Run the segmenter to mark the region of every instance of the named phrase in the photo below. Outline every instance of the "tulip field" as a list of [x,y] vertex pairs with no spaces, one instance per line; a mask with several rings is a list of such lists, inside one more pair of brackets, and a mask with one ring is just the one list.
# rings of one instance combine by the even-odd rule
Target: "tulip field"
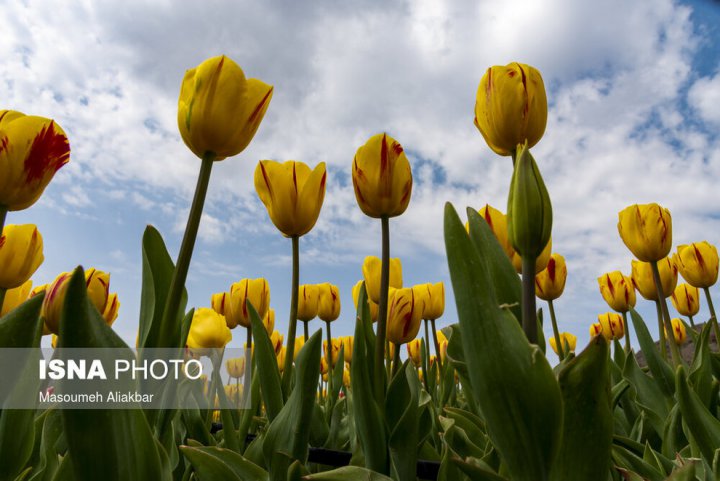
[[[490,149],[513,165],[505,213],[489,204],[479,209],[445,204],[443,231],[451,282],[404,286],[400,259],[390,257],[392,219],[403,214],[412,200],[413,173],[401,142],[384,132],[371,136],[348,164],[358,208],[381,227],[381,257],[367,256],[362,266],[363,279],[352,289],[355,309],[353,336],[333,337],[333,322],[340,316],[340,293],[336,284],[300,284],[300,242],[315,225],[323,205],[328,179],[325,165],[259,160],[252,180],[270,220],[285,239],[293,261],[287,282],[292,286],[289,313],[270,309],[267,279],[239,279],[202,306],[189,306],[186,282],[214,163],[239,154],[250,144],[272,102],[273,86],[249,77],[232,59],[219,55],[187,71],[180,87],[177,122],[184,143],[199,159],[198,180],[180,250],[172,256],[158,230],[148,225],[142,239],[142,280],[136,346],[128,346],[112,329],[122,300],[111,289],[109,273],[90,268],[61,273],[50,284],[33,287],[32,276],[43,261],[43,238],[37,226],[23,223],[23,212],[39,199],[57,171],[70,161],[71,140],[53,119],[0,109],[0,359],[13,354],[14,368],[4,365],[0,392],[0,481],[128,480],[201,481],[395,480],[494,481],[711,481],[720,479],[720,354],[716,347],[720,334],[710,291],[718,277],[718,249],[705,240],[674,247],[671,212],[657,204],[630,205],[618,213],[617,234],[634,257],[631,272],[598,272],[598,288],[609,309],[589,325],[590,343],[580,346],[574,334],[559,331],[553,303],[563,294],[567,275],[565,257],[552,251],[553,204],[532,150],[546,130],[548,103],[540,71],[521,62],[488,68],[477,89],[474,123]],[[90,382],[113,377],[96,356],[112,357],[119,394],[132,393],[111,405],[78,404]],[[148,359],[161,349],[176,361],[174,375],[120,376],[118,367]],[[644,320],[635,309],[637,302],[654,302],[658,317]],[[436,323],[448,311],[460,322],[438,329]],[[288,316],[288,332],[275,330],[276,315]],[[234,335],[244,340],[242,353],[226,347]],[[702,295],[712,317],[698,318]],[[690,358],[680,353],[688,340],[695,346]],[[43,336],[50,336],[53,349],[40,350]],[[324,328],[310,331],[308,323],[317,317]],[[548,349],[558,354],[558,365],[548,362]],[[657,323],[658,340],[653,338],[647,325]],[[629,345],[631,331],[640,345]],[[455,301],[446,303],[446,288]]]

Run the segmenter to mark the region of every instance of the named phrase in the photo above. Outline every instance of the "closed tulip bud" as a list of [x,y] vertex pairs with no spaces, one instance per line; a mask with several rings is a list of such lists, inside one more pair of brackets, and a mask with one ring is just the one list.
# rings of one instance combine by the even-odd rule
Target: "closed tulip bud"
[[244,375],[245,369],[245,357],[239,357],[226,360],[226,365],[229,376],[233,378],[240,378]]
[[[567,332],[560,333],[560,340],[563,346],[563,352],[565,353],[574,352],[576,348],[577,338],[576,336],[572,334]],[[558,350],[554,336],[549,338],[549,342],[554,352],[559,356]]]
[[[632,260],[631,265],[631,277],[635,287],[646,300],[658,300],[657,291],[653,277],[650,263]],[[664,297],[671,296],[677,284],[678,272],[677,267],[674,262],[669,256],[658,261],[658,268]]]
[[[552,239],[550,239],[541,254],[537,257],[535,265],[535,274],[542,272],[547,266],[551,257],[552,245]],[[511,259],[512,264],[518,274],[522,274],[522,258],[517,252],[513,252],[513,255]]]
[[642,205],[631,205],[620,211],[619,216],[618,229],[621,239],[636,258],[644,262],[658,261],[669,254],[672,244],[672,219],[669,211],[655,203]]
[[598,278],[598,283],[601,295],[612,309],[619,312],[628,312],[630,308],[635,306],[636,302],[635,287],[631,278],[623,274],[619,271],[613,271]]
[[[323,355],[320,360],[320,372],[323,377],[323,380],[326,381],[327,379],[328,365],[327,360],[327,356]],[[325,344],[324,347],[325,349]]]
[[0,309],[0,318],[19,306],[28,299],[32,286],[32,280],[28,280],[18,287],[7,290],[5,296],[4,301]]
[[559,298],[562,294],[565,286],[567,275],[567,270],[564,257],[555,253],[551,255],[546,268],[535,276],[535,292],[537,297],[546,301],[550,301]]
[[303,336],[298,336],[295,338],[294,357],[293,361],[295,361],[300,351],[304,345],[305,343],[305,337]]
[[282,373],[284,370],[285,361],[287,353],[286,346],[282,346],[280,350],[277,352],[276,357],[280,373]]
[[519,145],[509,193],[507,215],[508,238],[515,251],[522,257],[538,258],[550,240],[552,225],[552,207],[550,198],[535,160],[531,154],[527,145]]
[[270,290],[266,279],[262,278],[256,279],[244,279],[233,284],[226,299],[224,309],[224,315],[229,328],[232,329],[239,325],[248,328],[251,324],[248,307],[246,301],[250,301],[262,320],[267,312],[270,300]]
[[[512,259],[515,252],[508,239],[507,230],[507,217],[502,212],[487,204],[477,212],[485,220],[508,258]],[[469,223],[466,223],[466,229],[469,233]]]
[[699,292],[698,288],[685,283],[677,285],[671,296],[671,301],[678,313],[684,316],[695,316],[699,311],[700,304],[699,299]]
[[444,314],[445,300],[444,282],[433,283],[427,283],[428,297],[426,300],[423,312],[423,318],[431,320],[439,319]]
[[406,344],[408,356],[411,360],[416,368],[421,366],[422,362],[421,351],[421,339],[414,339]]
[[339,291],[338,287],[329,283],[326,283],[318,285],[318,317],[322,320],[328,322],[334,321],[339,317],[341,308]]
[[440,355],[441,360],[443,364],[445,363],[447,356],[447,352],[448,344],[449,344],[448,340],[442,340],[444,341],[439,341]]
[[680,273],[685,280],[691,285],[698,288],[709,288],[717,282],[719,266],[719,259],[717,250],[715,246],[710,244],[706,241],[694,243],[687,245],[681,245],[677,247],[677,253],[674,258]]
[[270,336],[270,340],[273,347],[276,355],[277,355],[283,346],[283,342],[284,338],[283,334],[276,330],[274,330]]
[[[55,334],[59,334],[59,325],[65,297],[66,293],[72,273],[64,272],[57,276],[47,289],[41,310],[41,315],[44,319],[45,325],[49,331]],[[109,274],[90,267],[85,273],[87,295],[90,302],[97,310],[102,315],[105,311],[109,294]]]
[[191,349],[200,349],[223,348],[232,340],[232,334],[223,316],[209,308],[197,308],[194,313],[187,339],[187,347]]
[[[368,297],[373,303],[378,304],[380,297],[381,269],[382,260],[375,256],[367,256],[363,262],[362,271],[366,287]],[[402,288],[403,283],[402,274],[402,265],[399,258],[391,258],[389,265],[389,287],[397,289]]]
[[358,149],[355,155],[352,168],[352,179],[357,202],[363,212],[367,215],[375,218],[400,216],[406,209],[410,200],[412,188],[412,175],[409,162],[400,143],[390,136],[384,133],[372,136],[365,144]]
[[625,331],[623,319],[621,315],[614,312],[607,312],[609,313],[602,314],[598,316],[598,321],[601,327],[602,335],[609,341],[613,339],[623,339]]
[[263,324],[268,334],[272,334],[274,330],[275,322],[275,309],[269,308],[263,320]]
[[[339,356],[339,351],[343,344],[341,340],[342,339],[334,338],[331,341],[331,354],[333,367],[336,364]],[[327,359],[327,340],[323,342],[323,357]]]
[[297,319],[306,322],[313,320],[316,316],[317,318],[319,297],[319,290],[317,285],[307,284],[299,286]]
[[255,79],[246,79],[243,71],[234,61],[224,56],[209,58],[195,68],[186,71],[182,84],[178,104],[178,126],[184,142],[193,153],[201,158],[207,153],[214,153],[217,161],[236,155],[244,150],[253,138],[265,114],[273,94],[273,87]]
[[542,138],[547,122],[547,100],[542,77],[538,70],[531,66],[519,63],[512,63],[505,66],[494,66],[489,68],[481,80],[477,91],[474,123],[491,149],[499,155],[508,156],[514,151],[517,145],[527,142],[531,148]]
[[[671,319],[671,324],[675,341],[678,345],[682,345],[687,339],[686,327],[680,318],[676,318]],[[666,329],[665,331],[665,336],[669,337]]]
[[346,366],[343,371],[343,384],[346,388],[350,388],[351,384],[350,370],[348,369],[346,364]]
[[57,171],[70,160],[70,149],[67,137],[61,127],[51,119],[34,116],[27,116],[17,111],[0,110],[0,173],[0,205],[11,211],[16,211],[28,208],[37,201]]
[[0,288],[11,289],[22,286],[35,272],[44,260],[43,251],[43,239],[36,226],[32,224],[24,225],[6,225],[3,229],[0,238]]
[[102,315],[108,325],[112,326],[115,321],[118,317],[120,304],[118,298],[118,293],[111,293],[108,297],[105,308]]
[[389,341],[398,345],[406,343],[410,341],[416,337],[420,327],[422,313],[416,304],[412,288],[404,288],[402,289],[390,289],[388,301],[387,336]]
[[352,362],[353,349],[354,337],[352,336],[345,336],[340,338],[343,347],[344,355],[344,361],[348,364]]
[[324,200],[326,179],[326,170],[325,163],[321,162],[311,171],[310,167],[301,162],[289,161],[282,163],[269,160],[263,160],[258,163],[254,177],[256,192],[268,211],[269,217],[280,232],[287,237],[297,237],[308,233],[316,223]]

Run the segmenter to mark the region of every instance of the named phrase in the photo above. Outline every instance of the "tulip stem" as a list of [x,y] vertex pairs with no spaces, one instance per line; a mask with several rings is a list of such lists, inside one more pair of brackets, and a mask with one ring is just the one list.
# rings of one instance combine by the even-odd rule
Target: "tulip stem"
[[286,353],[282,379],[282,388],[286,399],[289,396],[292,367],[294,356],[297,320],[298,301],[299,293],[299,236],[292,236],[292,275],[291,298],[290,312]]
[[[383,365],[385,355],[386,333],[388,300],[389,280],[389,252],[390,248],[389,233],[389,219],[386,215],[381,218],[382,234],[382,247],[380,297],[378,306],[377,335],[375,350],[374,377],[375,398],[377,403],[380,407],[384,406],[385,388]],[[398,351],[395,356],[399,356]]]
[[436,351],[437,361],[440,368],[442,368],[443,365],[440,352],[440,348],[438,339],[436,326],[435,319],[431,319],[432,331],[435,349]]
[[688,316],[692,327],[694,328],[695,326],[694,320],[692,315],[691,315],[689,316]]
[[392,376],[394,377],[399,369],[401,363],[400,354],[400,349],[402,345],[397,345],[395,346],[392,372]]
[[309,326],[308,328],[309,321],[303,321],[304,327],[304,338],[306,342],[309,338]]
[[535,286],[535,271],[536,257],[523,256],[522,259],[522,321],[523,329],[529,342],[533,344],[537,344],[537,330],[536,309]]
[[7,213],[7,207],[3,206],[0,205],[0,236],[2,232],[5,224]]
[[331,329],[330,322],[326,321],[327,340],[326,345],[326,354],[328,366],[328,392],[329,398],[333,391],[333,386],[332,375],[334,371],[332,361],[332,344]]
[[[171,341],[180,331],[180,326],[176,325],[180,301],[185,284],[197,234],[210,179],[213,163],[216,156],[213,152],[206,152],[202,159],[201,166],[188,220],[172,278],[162,317],[160,339],[161,344]],[[164,347],[161,345],[153,347]]]
[[5,288],[0,287],[0,311],[1,313],[7,289]]
[[656,300],[656,308],[657,318],[659,333],[659,339],[660,345],[661,355],[663,359],[667,359],[666,337],[665,334],[662,313],[659,300]]
[[[246,327],[246,338],[245,363],[244,382],[244,386],[250,386],[252,371],[252,342],[253,344],[252,335],[252,324]],[[244,388],[242,407],[245,408],[250,409],[249,404],[250,389]]]
[[[720,347],[720,331],[718,327],[717,319],[715,311],[710,292],[708,286],[703,288],[705,294],[711,316],[710,323],[714,318],[716,322],[713,325],[714,333],[718,344]],[[692,323],[692,317],[690,317],[691,321]],[[0,306],[1,308],[1,301]]]
[[623,325],[625,337],[625,349],[626,353],[630,353],[631,351],[630,336],[630,332],[627,320],[627,313],[626,311],[621,313],[622,315],[623,321]]
[[[672,325],[665,297],[663,291],[661,280],[658,267],[657,261],[652,261],[651,266],[656,287],[660,309],[665,326],[664,330],[669,333],[673,333]],[[674,335],[667,336],[669,339],[670,350],[673,364],[676,367],[681,364],[681,359],[679,349]],[[663,339],[664,335],[661,338],[661,344],[663,347],[665,343]],[[664,334],[663,329],[661,329],[661,334]]]
[[425,337],[425,341],[424,343],[425,351],[425,355],[424,359],[426,362],[429,367],[430,357],[430,350],[429,346],[430,346],[429,342],[430,342],[428,325],[430,320],[426,319],[422,321],[424,322]]
[[557,351],[560,362],[565,358],[564,348],[557,324],[557,322],[553,302],[554,301],[550,300],[548,302],[548,306],[550,314],[552,326],[557,347]]

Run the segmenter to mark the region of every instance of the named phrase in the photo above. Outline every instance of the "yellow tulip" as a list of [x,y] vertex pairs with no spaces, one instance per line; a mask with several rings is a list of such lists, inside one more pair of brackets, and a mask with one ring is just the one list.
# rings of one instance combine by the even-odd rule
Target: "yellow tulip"
[[412,188],[412,175],[409,162],[400,143],[390,136],[384,133],[372,136],[365,144],[358,149],[355,155],[352,168],[352,179],[357,202],[363,212],[367,215],[375,218],[400,216],[406,209],[410,200]]
[[18,287],[7,290],[5,296],[4,301],[0,309],[0,318],[19,306],[28,299],[32,286],[32,280],[28,280]]
[[[381,267],[381,259],[375,256],[367,256],[363,262],[362,271],[365,282],[367,294],[369,299],[377,305],[380,299]],[[389,287],[398,289],[402,287],[403,283],[402,276],[402,265],[399,258],[391,258],[389,265]]]
[[[323,355],[320,360],[320,372],[323,377],[323,380],[326,381],[327,379],[328,366],[327,357],[326,355]],[[325,350],[325,343],[323,346]]]
[[114,322],[118,317],[120,304],[118,298],[118,293],[111,293],[108,297],[105,308],[102,314],[103,318],[109,326],[112,326]]
[[354,340],[353,336],[345,336],[340,338],[339,338],[342,343],[344,355],[344,360],[347,364],[352,362],[353,346]]
[[547,100],[542,77],[538,70],[528,65],[519,63],[512,63],[505,66],[494,66],[489,68],[481,80],[477,91],[474,123],[481,133],[489,147],[499,155],[508,156],[514,151],[517,145],[527,141],[530,148],[542,138],[547,122]]
[[296,336],[295,340],[294,349],[294,359],[292,360],[296,360],[299,353],[305,343],[305,337],[303,336]]
[[[367,302],[369,307],[370,315],[372,322],[376,322],[377,318],[378,310],[378,304],[373,302],[368,295]],[[358,281],[352,289],[352,294],[356,311],[358,308],[357,304],[361,285],[365,281]]]
[[[507,216],[487,203],[485,206],[478,211],[479,215],[485,220],[509,259],[512,259],[515,252],[508,239],[507,222]],[[466,229],[469,233],[469,224],[466,222]]]
[[[635,287],[646,300],[657,300],[658,296],[650,264],[646,262],[641,262],[633,260],[631,263],[631,277]],[[661,281],[662,291],[665,298],[671,296],[677,284],[678,270],[674,262],[669,256],[658,261],[658,267]]]
[[421,321],[421,311],[416,304],[412,288],[390,289],[390,290],[388,301],[387,334],[387,339],[391,342],[400,345],[408,342],[416,337],[420,327]]
[[270,336],[270,340],[273,347],[276,355],[279,353],[283,346],[283,342],[284,338],[283,334],[276,330],[274,330]]
[[236,404],[238,403],[241,397],[241,391],[240,387],[236,384],[232,384],[228,385],[223,385],[226,396],[231,403]]
[[351,387],[351,382],[350,371],[346,365],[343,371],[343,385],[347,388]]
[[[552,238],[548,242],[548,243],[536,260],[535,269],[535,273],[537,274],[544,270],[547,266],[551,257],[552,245]],[[512,264],[518,274],[522,274],[522,258],[517,252],[513,252],[513,255],[511,259]]]
[[646,262],[658,261],[669,254],[672,244],[672,219],[669,211],[655,203],[640,205],[635,204],[624,209],[619,213],[618,231],[622,240],[635,257],[641,261]]
[[0,288],[11,289],[22,286],[35,272],[44,260],[43,251],[43,239],[36,226],[31,224],[23,225],[6,225],[3,229],[0,238]]
[[0,205],[11,211],[16,211],[28,208],[37,201],[57,171],[70,160],[70,150],[68,140],[62,128],[51,119],[34,116],[27,116],[17,111],[0,110],[0,183]]
[[558,298],[562,295],[565,285],[567,277],[567,269],[564,257],[553,252],[549,260],[546,268],[535,276],[535,292],[537,297],[546,301],[554,300]]
[[440,358],[443,364],[445,363],[447,356],[447,350],[449,342],[446,338],[445,340],[439,341],[440,354]]
[[420,367],[422,363],[421,352],[421,340],[418,338],[416,338],[406,344],[408,356],[416,367]]
[[325,163],[321,162],[311,171],[310,167],[301,162],[289,161],[282,163],[269,160],[263,160],[258,163],[254,178],[255,187],[259,197],[267,209],[270,218],[276,227],[287,237],[297,237],[308,233],[316,223],[323,203],[325,193],[326,173]]
[[[677,318],[671,319],[671,324],[673,331],[673,335],[677,344],[682,345],[686,341],[687,337],[686,328],[684,324],[681,319]],[[665,336],[668,337],[667,329],[665,331]]]
[[417,308],[420,312],[421,319],[427,319],[424,314],[428,305],[430,301],[430,295],[428,287],[428,284],[417,284],[412,287],[414,297]]
[[244,375],[245,369],[245,364],[246,360],[245,357],[239,357],[226,360],[226,365],[229,376],[233,378],[240,378]]
[[58,337],[57,335],[53,334],[52,333],[51,340],[51,346],[52,348],[56,348],[57,347]]
[[313,320],[316,317],[318,312],[319,290],[317,285],[310,284],[307,284],[299,286],[298,304],[297,319],[306,322]]
[[263,319],[267,312],[270,300],[270,292],[267,280],[263,278],[256,279],[243,279],[231,285],[229,294],[226,297],[224,308],[224,315],[229,328],[232,329],[240,325],[248,328],[251,324],[249,315],[249,311],[246,304],[246,300],[249,300],[257,312],[260,318]]
[[439,318],[443,315],[445,306],[445,299],[444,282],[439,282],[434,284],[430,283],[426,285],[428,293],[428,297],[425,301],[423,316],[424,319],[435,320]]
[[[72,273],[64,272],[57,276],[47,289],[41,310],[41,315],[44,319],[45,325],[49,331],[55,334],[59,334],[59,325],[65,297]],[[109,295],[109,285],[110,277],[107,273],[91,268],[85,271],[85,275],[88,299],[101,315],[105,312]]]
[[673,256],[682,277],[691,285],[698,288],[709,288],[717,282],[719,266],[720,261],[716,247],[710,244],[706,241],[694,243],[687,245],[681,245],[677,247],[677,253]]
[[268,334],[272,334],[274,330],[275,322],[275,311],[273,308],[269,308],[263,320],[263,324]]
[[280,350],[277,352],[276,357],[280,373],[282,373],[284,369],[285,362],[286,356],[287,355],[286,346],[282,346]]
[[635,287],[631,277],[626,276],[619,271],[613,271],[598,278],[598,283],[601,295],[612,309],[619,312],[627,312],[630,308],[635,306],[636,300]]
[[[577,338],[576,336],[572,334],[567,332],[560,333],[560,339],[563,346],[563,351],[566,355],[570,352],[574,352],[576,348]],[[559,356],[555,338],[553,335],[549,340],[550,345],[554,352]]]
[[[331,355],[333,367],[337,362],[338,358],[340,349],[343,344],[341,340],[337,338],[333,338],[330,343],[331,347]],[[323,343],[323,358],[327,358],[327,339]]]
[[253,138],[264,116],[273,94],[273,87],[255,79],[246,79],[242,69],[232,60],[224,56],[209,58],[195,68],[186,71],[182,84],[178,104],[178,126],[184,142],[193,153],[201,158],[208,153],[216,154],[215,161],[236,155],[244,150]]
[[699,292],[698,288],[685,283],[683,283],[678,285],[672,294],[671,299],[673,305],[680,315],[694,317],[699,311],[700,304],[699,301]]
[[224,317],[213,310],[209,308],[197,308],[194,313],[187,339],[187,347],[191,349],[199,349],[224,348],[232,339],[232,334],[226,323]]
[[339,316],[341,307],[339,291],[338,287],[329,283],[326,283],[318,285],[318,317],[322,320],[328,322],[336,320]]
[[600,332],[593,333],[591,328],[591,336],[594,335],[601,334],[609,341],[613,339],[622,339],[625,333],[625,329],[623,319],[620,314],[613,312],[607,312],[609,313],[602,314],[598,316],[598,322],[592,326],[596,326],[599,324],[600,328]]
[[218,314],[225,315],[225,308],[227,300],[227,292],[222,292],[220,293],[216,293],[211,295],[211,308],[217,312]]
[[48,284],[43,284],[35,287],[31,290],[27,298],[31,298],[41,293],[41,292],[45,292],[48,286]]

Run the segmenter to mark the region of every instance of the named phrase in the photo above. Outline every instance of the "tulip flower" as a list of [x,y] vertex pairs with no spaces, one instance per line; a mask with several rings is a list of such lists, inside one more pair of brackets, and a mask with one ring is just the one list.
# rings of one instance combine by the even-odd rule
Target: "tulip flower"
[[558,327],[553,301],[561,296],[565,286],[567,275],[567,270],[564,257],[554,253],[551,256],[545,269],[535,275],[535,295],[540,298],[548,302],[549,310],[555,339],[555,343],[558,347],[560,360],[564,360],[565,354],[563,351],[564,347]]
[[[651,263],[645,262],[641,262],[633,260],[631,263],[631,278],[635,287],[646,300],[658,300],[658,293],[653,278]],[[658,262],[660,276],[663,296],[667,297],[671,296],[677,284],[678,269],[674,262],[670,257],[666,257]]]
[[272,334],[274,330],[275,320],[275,309],[269,308],[263,320],[263,324],[268,334]]
[[226,365],[229,376],[233,378],[239,379],[244,375],[245,369],[245,364],[246,360],[245,357],[239,357],[226,360]]
[[297,316],[298,320],[306,322],[313,320],[317,315],[318,311],[319,291],[317,285],[309,284],[299,286],[298,311]]
[[[367,256],[363,262],[362,271],[366,286],[367,296],[373,303],[378,304],[380,300],[381,260],[375,256]],[[398,289],[402,287],[403,283],[402,274],[402,265],[399,258],[391,258],[390,263],[389,287]]]
[[227,299],[227,292],[222,292],[220,293],[216,293],[211,295],[211,308],[217,312],[218,314],[225,315],[225,311]]
[[208,59],[196,67],[186,71],[182,84],[178,104],[178,125],[182,138],[190,150],[202,159],[209,151],[219,160],[236,155],[246,148],[254,136],[265,114],[273,94],[273,87],[255,79],[246,79],[244,72],[234,61],[224,55]]
[[287,356],[287,351],[286,346],[282,346],[280,350],[277,352],[276,357],[279,371],[282,373],[284,369],[286,356]]
[[35,116],[28,116],[16,111],[0,110],[0,184],[0,210],[18,211],[28,208],[37,201],[57,171],[70,160],[70,149],[67,137],[62,128],[53,120]]
[[350,388],[351,386],[351,382],[350,371],[346,365],[343,371],[343,384],[346,388]]
[[449,341],[447,339],[439,342],[439,348],[441,363],[444,364],[446,360]]
[[601,334],[609,341],[613,339],[622,339],[625,333],[625,330],[622,316],[620,314],[612,312],[606,313],[598,316],[598,322],[592,325],[590,329],[590,333],[591,337]]
[[[377,320],[378,310],[378,304],[373,302],[368,296],[367,303],[369,307],[371,321],[374,322]],[[352,289],[352,294],[355,306],[356,312],[358,308],[357,304],[361,285],[365,281],[358,281]]]
[[304,345],[306,340],[306,338],[302,336],[299,336],[295,338],[294,347],[294,357],[293,361],[296,359],[298,354]]
[[547,122],[547,100],[542,77],[538,70],[531,66],[519,63],[512,63],[505,66],[493,66],[483,75],[477,91],[474,122],[489,147],[499,155],[508,156],[514,152],[517,145],[527,142],[530,148],[542,138]]
[[[507,230],[507,218],[502,212],[487,204],[477,212],[486,222],[495,236],[506,255],[512,260],[515,252],[508,239]],[[466,229],[469,233],[469,223],[466,223]]]
[[598,283],[601,294],[603,298],[613,310],[623,313],[629,311],[630,308],[635,306],[636,302],[635,288],[632,278],[624,275],[619,271],[613,271],[598,278]]
[[274,330],[270,336],[271,345],[273,346],[276,356],[277,356],[283,345],[284,336],[278,331]]
[[717,282],[718,276],[719,259],[716,247],[705,241],[684,245],[678,246],[674,259],[683,278],[691,285],[698,288],[709,288]]
[[286,237],[299,237],[307,233],[312,229],[316,222],[322,206],[325,193],[326,169],[324,161],[317,165],[314,170],[302,162],[290,161],[283,163],[267,160],[261,160],[256,168],[254,181],[257,193],[266,208],[273,223]]
[[[72,273],[64,272],[57,276],[47,289],[41,310],[41,314],[49,331],[55,334],[59,334],[59,325],[65,297]],[[85,275],[88,299],[101,315],[105,312],[109,296],[109,285],[110,277],[107,273],[91,268],[85,271]]]
[[658,261],[669,255],[672,243],[672,219],[669,211],[655,203],[642,205],[632,205],[622,210],[619,214],[618,230],[622,240],[635,257],[641,261],[648,262]]
[[[574,352],[576,348],[577,338],[576,336],[572,334],[567,332],[560,333],[560,341],[562,344],[563,352],[567,353]],[[555,337],[549,337],[549,343],[554,352],[559,356],[559,352]]]
[[191,349],[200,349],[223,348],[232,340],[232,334],[223,316],[209,308],[197,308],[194,313],[187,339],[187,347]]
[[[686,327],[680,318],[672,318],[671,323],[673,332],[673,336],[677,344],[680,345],[684,344],[687,339]],[[666,337],[668,336],[667,330],[665,333]]]
[[104,311],[102,313],[103,318],[109,326],[112,326],[114,322],[118,316],[120,304],[118,298],[118,293],[113,293],[109,294]]
[[372,136],[366,143],[357,150],[354,158],[352,170],[352,179],[357,202],[363,212],[367,215],[374,218],[388,218],[401,215],[407,208],[410,200],[412,188],[412,175],[409,162],[400,143],[390,136],[384,133]]
[[264,318],[269,307],[270,295],[269,286],[267,280],[263,278],[253,279],[243,279],[231,285],[230,291],[226,297],[223,313],[228,324],[228,328],[233,329],[239,325],[249,328],[251,324],[246,302],[248,299],[257,312],[261,319]]
[[338,287],[329,283],[325,283],[317,286],[318,288],[318,317],[322,320],[328,322],[334,321],[339,317],[340,311],[340,297]]
[[352,362],[353,347],[354,341],[354,336],[345,336],[340,338],[340,340],[342,343],[344,354],[344,361],[349,364]]
[[323,354],[326,358],[328,363],[333,366],[337,363],[339,356],[339,352],[343,344],[342,340],[338,338],[332,338],[330,343],[331,347],[330,353],[327,348],[328,346],[327,340],[323,342]]
[[431,283],[425,284],[428,292],[428,298],[426,301],[423,312],[423,318],[433,320],[440,318],[444,314],[445,300],[444,282],[439,282],[434,284]]
[[689,317],[691,323],[694,327],[693,315],[694,317],[699,311],[699,292],[698,288],[685,283],[683,283],[678,285],[671,296],[671,301],[676,310],[682,315]]
[[421,339],[417,338],[407,343],[406,345],[408,356],[412,361],[416,368],[420,368],[422,364],[421,351]]
[[0,236],[0,289],[7,290],[22,286],[35,272],[43,261],[43,239],[36,226],[32,224],[24,225],[8,225],[4,227]]
[[0,317],[2,317],[22,304],[28,299],[32,286],[32,280],[28,280],[18,287],[7,290],[4,300],[0,309]]
[[389,295],[388,323],[387,328],[387,337],[389,341],[399,345],[409,342],[416,337],[420,327],[421,315],[422,313],[416,304],[412,288],[402,288],[400,289],[391,289]]

